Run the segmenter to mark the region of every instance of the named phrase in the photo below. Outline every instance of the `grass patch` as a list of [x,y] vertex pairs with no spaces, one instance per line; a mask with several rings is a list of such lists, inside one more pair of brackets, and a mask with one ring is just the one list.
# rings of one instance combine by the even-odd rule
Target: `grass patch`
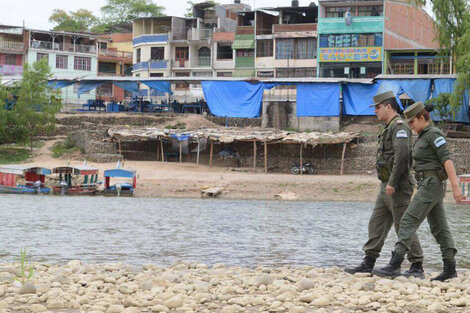
[[29,150],[20,148],[2,147],[0,147],[0,164],[12,164],[21,163],[26,161],[31,157],[31,153]]
[[72,143],[68,140],[64,140],[66,141],[55,143],[51,149],[54,158],[60,158],[64,156],[65,155],[74,153],[82,150],[78,147],[77,147]]
[[165,129],[186,129],[186,124],[181,122],[179,122],[173,125],[167,125],[166,124]]

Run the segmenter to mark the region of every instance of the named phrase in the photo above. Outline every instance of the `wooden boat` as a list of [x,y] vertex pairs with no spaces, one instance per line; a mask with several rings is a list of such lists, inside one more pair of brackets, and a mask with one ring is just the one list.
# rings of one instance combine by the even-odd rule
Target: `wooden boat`
[[46,176],[52,173],[50,169],[39,167],[34,167],[19,165],[2,165],[0,168],[0,193],[7,194],[49,194],[50,188],[45,187],[45,182]]
[[[58,175],[58,185],[53,187],[53,193],[61,195],[95,195],[97,188],[98,172],[100,171],[96,168],[85,166],[73,167],[71,166],[57,167],[53,169],[53,173]],[[83,182],[77,182],[82,180],[83,176]]]
[[[104,171],[105,182],[104,193],[106,195],[128,196],[132,196],[136,187],[136,171],[129,169],[123,169],[118,167],[119,168]],[[130,182],[122,182],[116,183],[112,185],[110,183],[112,178],[125,178],[132,181]]]

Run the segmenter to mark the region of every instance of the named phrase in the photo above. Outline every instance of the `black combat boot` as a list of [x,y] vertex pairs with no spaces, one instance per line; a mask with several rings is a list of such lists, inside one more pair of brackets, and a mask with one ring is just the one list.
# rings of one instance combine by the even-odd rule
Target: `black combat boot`
[[443,264],[444,262],[443,268],[443,272],[439,275],[436,277],[431,279],[431,281],[440,281],[442,282],[448,279],[454,278],[457,277],[456,266],[456,262],[443,259]]
[[410,269],[402,274],[404,275],[402,276],[409,277],[414,277],[418,278],[423,279],[425,278],[424,271],[422,264],[422,262],[414,262],[416,263],[412,263]]
[[350,268],[345,268],[344,271],[350,274],[361,273],[372,273],[376,260],[376,259],[372,257],[366,256],[363,260],[361,264],[358,266]]
[[397,277],[401,275],[401,265],[404,259],[405,258],[401,256],[396,253],[397,252],[392,252],[392,257],[389,263],[389,264],[384,267],[377,269],[373,270],[373,274],[376,275],[383,277],[389,277],[393,278]]

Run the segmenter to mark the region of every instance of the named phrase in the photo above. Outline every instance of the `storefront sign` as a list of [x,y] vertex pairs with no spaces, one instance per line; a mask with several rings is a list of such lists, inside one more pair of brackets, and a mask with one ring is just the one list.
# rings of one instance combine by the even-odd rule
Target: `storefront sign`
[[352,47],[350,48],[320,48],[319,54],[320,62],[367,62],[382,61],[382,47]]
[[13,65],[6,65],[0,64],[0,75],[8,76],[12,76],[21,75],[23,71],[23,66]]

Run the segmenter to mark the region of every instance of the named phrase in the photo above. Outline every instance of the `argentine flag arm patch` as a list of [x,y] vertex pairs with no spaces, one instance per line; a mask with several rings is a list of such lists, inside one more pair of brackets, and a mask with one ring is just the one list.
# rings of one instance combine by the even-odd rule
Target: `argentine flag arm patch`
[[441,137],[436,138],[434,141],[434,146],[435,144],[436,148],[438,148],[444,145],[445,143],[446,145],[446,142],[445,138],[441,136]]
[[408,138],[408,135],[406,131],[404,130],[399,130],[396,135],[397,138]]

